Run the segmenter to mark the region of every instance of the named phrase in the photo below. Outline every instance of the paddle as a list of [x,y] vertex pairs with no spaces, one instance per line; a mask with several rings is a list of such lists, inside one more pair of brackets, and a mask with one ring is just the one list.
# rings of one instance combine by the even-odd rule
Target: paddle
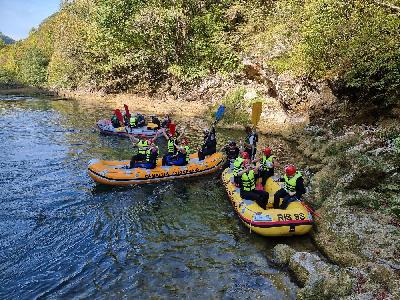
[[218,109],[215,114],[215,118],[214,125],[214,127],[216,123],[221,120],[223,116],[225,111],[225,107],[224,105],[220,105]]
[[255,129],[260,119],[261,114],[262,110],[262,102],[254,102],[252,106],[252,115],[251,120],[253,125],[253,129],[254,127]]
[[[220,105],[215,113],[215,120],[212,125],[212,128],[214,128],[217,123],[221,120],[223,116],[225,111],[225,107],[224,105]],[[211,128],[208,133],[207,138],[205,140],[202,148],[204,148],[205,144],[208,140],[209,139],[211,134],[213,131]]]
[[131,114],[130,114],[128,106],[125,104],[124,103],[125,112],[128,119],[129,120],[131,116]]
[[118,108],[117,110],[116,108],[115,113],[117,117],[120,122],[121,127],[123,126],[124,122],[122,114],[120,110]]
[[176,131],[176,124],[172,123],[171,122],[168,126],[171,137],[172,135],[173,137]]

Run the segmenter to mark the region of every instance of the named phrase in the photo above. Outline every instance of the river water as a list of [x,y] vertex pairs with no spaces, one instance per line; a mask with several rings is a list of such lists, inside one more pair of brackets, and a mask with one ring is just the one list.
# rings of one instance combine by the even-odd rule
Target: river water
[[[250,234],[235,215],[217,173],[206,177],[166,183],[120,188],[112,188],[95,184],[86,173],[88,161],[93,158],[116,159],[129,159],[132,151],[128,139],[102,136],[94,129],[95,121],[109,116],[113,108],[110,102],[93,102],[81,100],[60,100],[23,97],[0,96],[0,160],[2,175],[0,179],[0,298],[16,299],[49,298],[66,298],[199,299],[236,299],[249,298],[272,299],[294,299],[297,287],[289,275],[271,263],[271,249],[278,243],[286,243],[299,250],[313,248],[308,237],[272,239]],[[290,156],[290,146],[278,137],[262,138],[283,155]],[[236,137],[244,133],[227,130],[218,130],[219,145],[229,138]],[[192,127],[188,133],[194,143],[197,132]]]

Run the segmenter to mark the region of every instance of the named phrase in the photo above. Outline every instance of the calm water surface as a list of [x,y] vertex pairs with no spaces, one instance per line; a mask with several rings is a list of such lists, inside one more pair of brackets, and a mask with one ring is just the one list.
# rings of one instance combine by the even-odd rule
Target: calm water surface
[[[273,246],[279,242],[288,243],[299,250],[313,247],[307,238],[269,239],[251,234],[239,221],[232,209],[219,179],[220,173],[201,178],[126,188],[112,188],[95,184],[86,173],[88,161],[93,158],[116,159],[129,159],[132,150],[127,139],[99,135],[93,126],[98,119],[109,117],[113,105],[106,101],[98,104],[77,100],[58,100],[0,96],[0,161],[2,175],[0,179],[0,298],[12,299],[53,298],[78,298],[227,299],[259,298],[264,299],[295,299],[296,286],[285,272],[276,268],[270,261],[270,253]],[[265,141],[275,146],[276,151],[283,156],[290,154],[290,146],[275,137]],[[219,130],[220,145],[230,137],[239,137],[240,132]],[[194,143],[197,132],[192,128],[188,133]]]

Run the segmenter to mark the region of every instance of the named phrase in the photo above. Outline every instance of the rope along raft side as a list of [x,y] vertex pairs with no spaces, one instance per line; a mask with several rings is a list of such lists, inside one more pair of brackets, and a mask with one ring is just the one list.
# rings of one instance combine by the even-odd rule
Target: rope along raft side
[[138,168],[128,169],[122,168],[129,165],[129,161],[115,161],[93,160],[89,163],[88,170],[89,175],[95,182],[103,184],[119,186],[159,182],[164,181],[197,176],[213,173],[222,167],[224,162],[224,155],[218,152],[209,156],[200,162],[196,153],[190,155],[190,162],[184,166],[161,166],[161,159],[158,159],[156,168],[152,169]]
[[280,189],[279,184],[273,181],[272,178],[268,178],[265,189],[269,194],[268,205],[268,209],[264,210],[254,201],[243,199],[240,196],[240,189],[233,184],[233,177],[232,170],[227,167],[222,174],[222,179],[229,198],[233,207],[241,220],[251,231],[264,236],[282,236],[303,235],[309,232],[312,228],[313,220],[311,213],[303,206],[302,202],[298,201],[290,203],[287,209],[273,209],[273,197],[276,191]]

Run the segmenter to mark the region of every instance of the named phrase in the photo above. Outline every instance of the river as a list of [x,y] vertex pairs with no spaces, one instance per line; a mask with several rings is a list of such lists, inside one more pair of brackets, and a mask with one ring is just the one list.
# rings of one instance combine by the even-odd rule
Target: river
[[[1,198],[0,207],[0,299],[64,298],[201,299],[237,299],[242,298],[279,299],[294,299],[297,287],[288,274],[275,266],[270,259],[271,249],[278,243],[286,243],[299,250],[313,248],[308,237],[270,239],[249,233],[234,213],[217,173],[205,177],[158,184],[119,188],[96,185],[87,174],[88,161],[93,158],[116,159],[129,159],[132,151],[128,139],[100,135],[94,126],[98,119],[109,117],[113,108],[109,101],[97,102],[14,96],[0,96],[0,146],[2,175],[0,181]],[[281,156],[290,157],[290,145],[278,137],[263,137],[265,143],[272,145]],[[230,130],[217,130],[219,145],[244,133]],[[194,143],[198,131],[189,127],[188,134]]]

